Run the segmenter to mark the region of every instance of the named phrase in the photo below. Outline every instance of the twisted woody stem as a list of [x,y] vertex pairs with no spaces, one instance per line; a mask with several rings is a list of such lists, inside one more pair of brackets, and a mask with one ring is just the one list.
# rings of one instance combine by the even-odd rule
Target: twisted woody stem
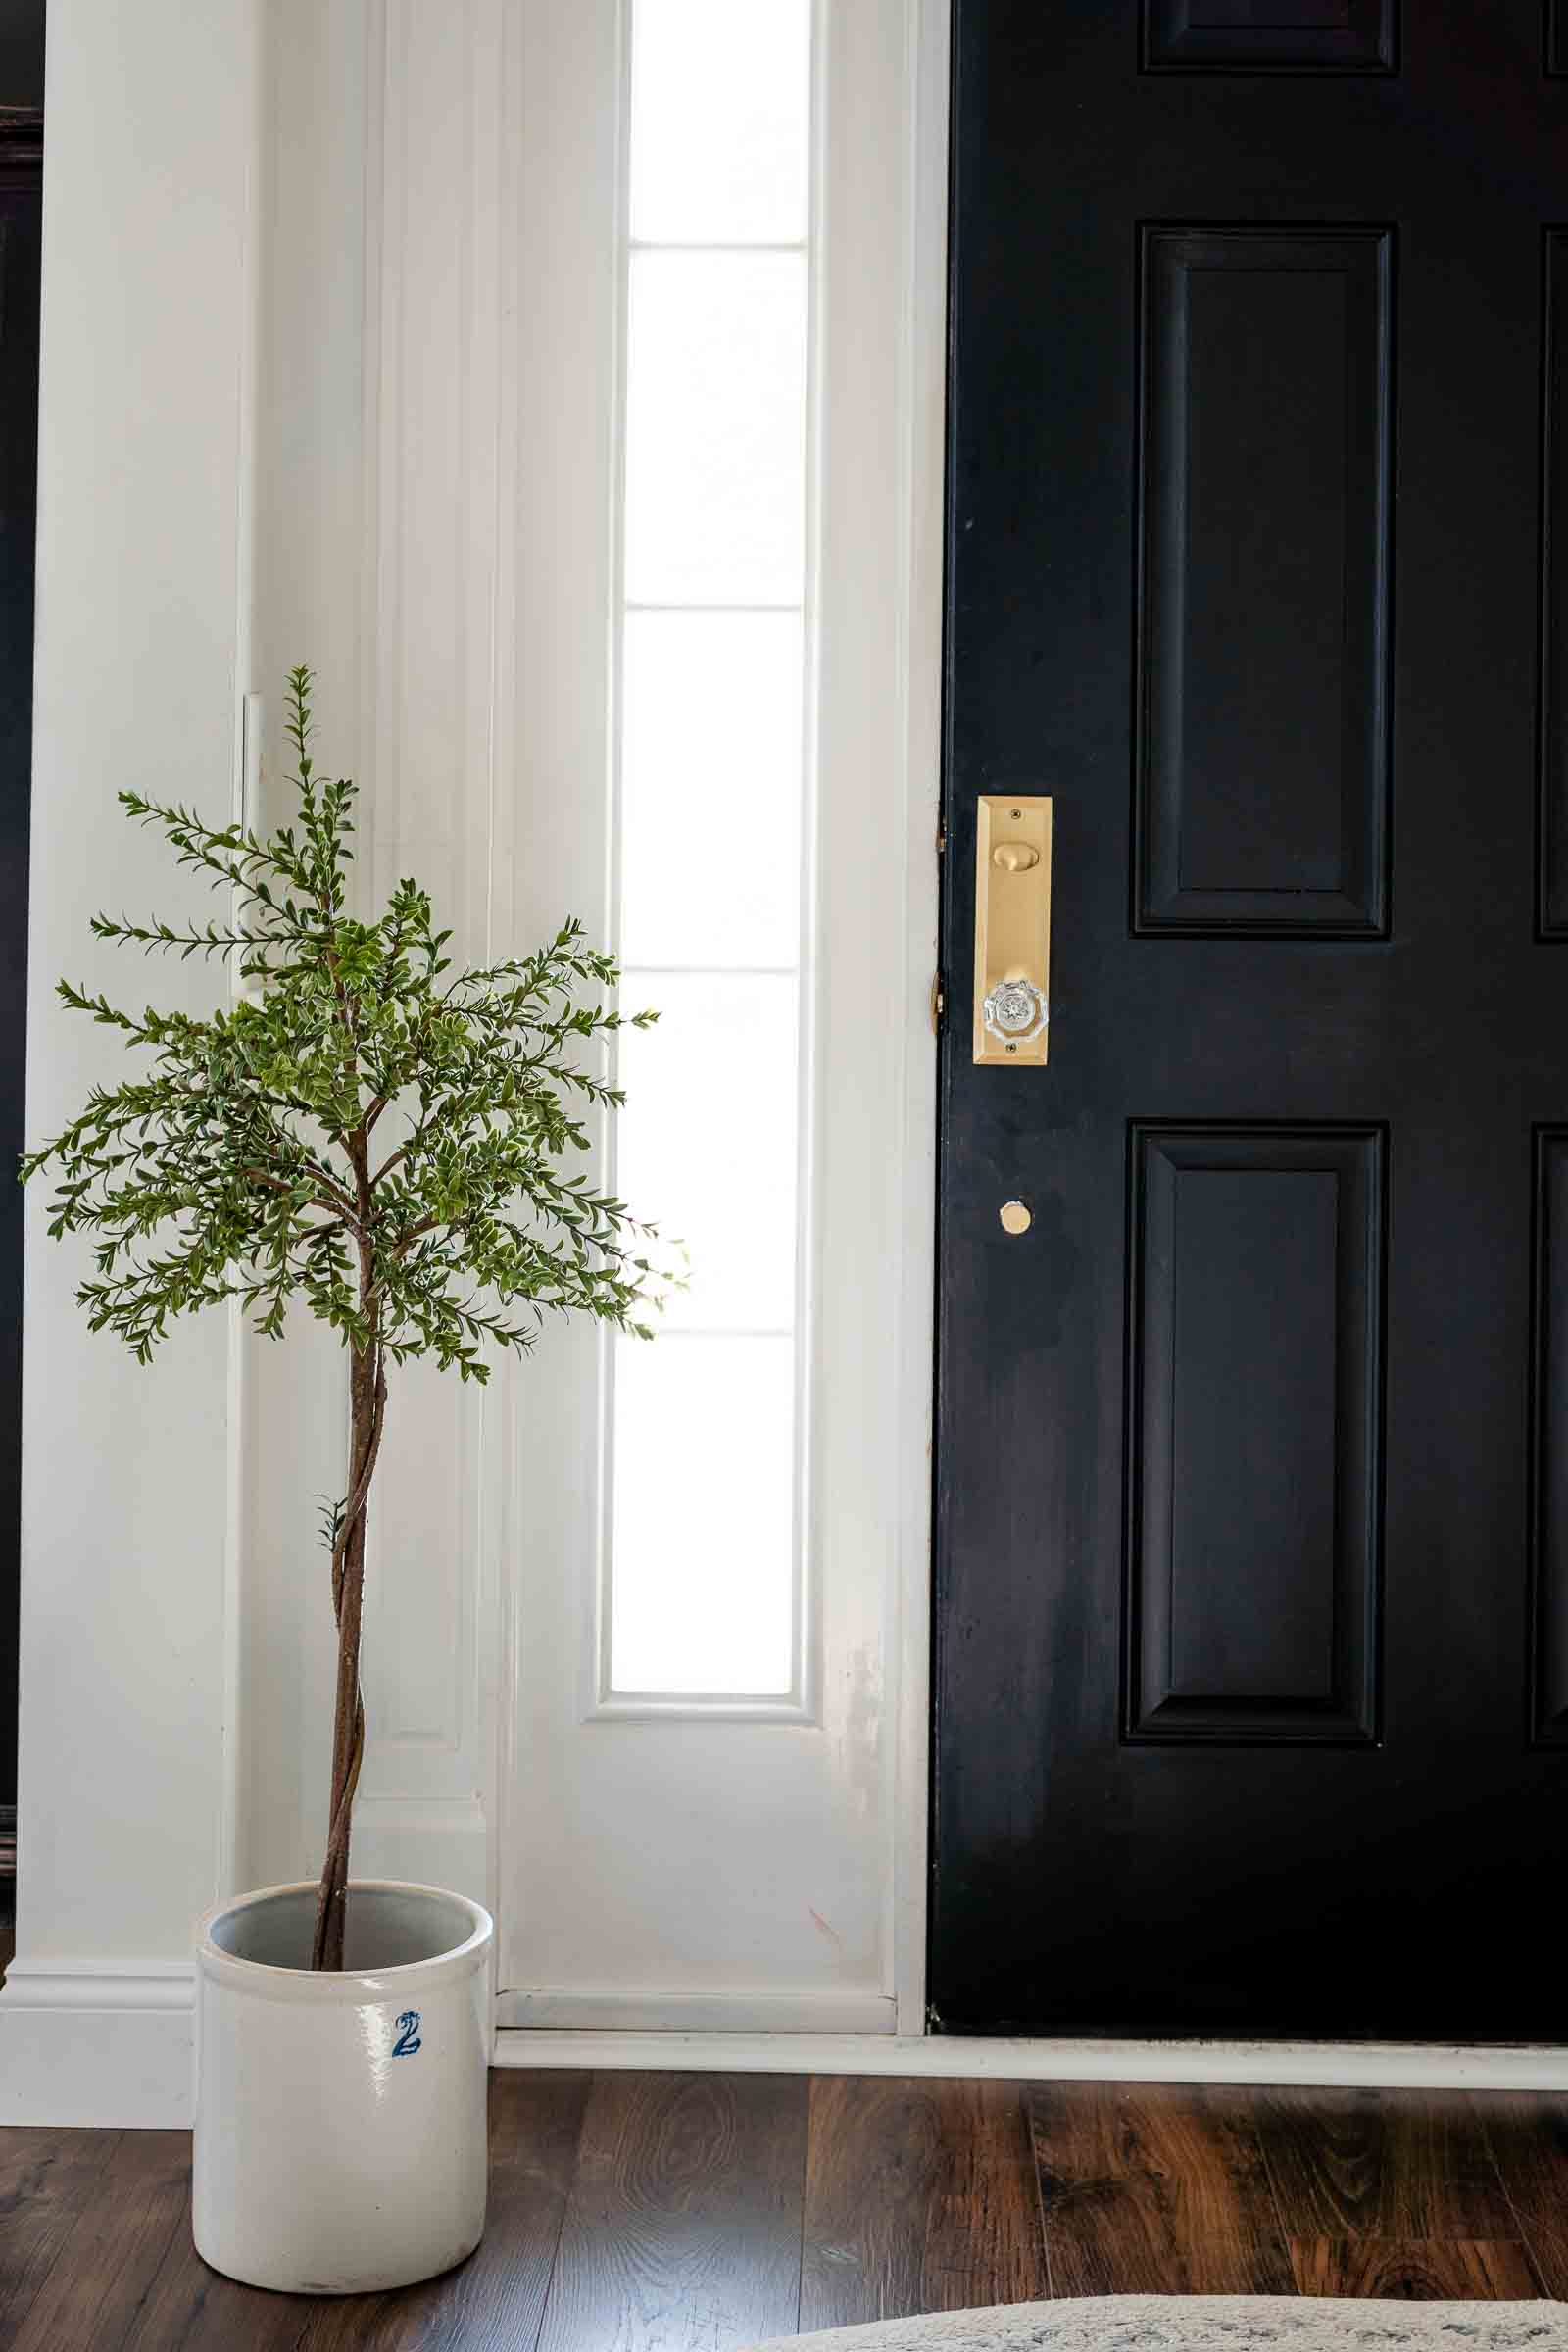
[[340,1971],[343,1966],[352,1810],[364,1755],[365,1721],[360,1669],[368,1498],[381,1444],[387,1393],[380,1346],[374,1342],[353,1353],[351,1375],[351,1474],[348,1499],[331,1554],[332,1595],[338,1646],[329,1837],[318,1886],[311,1965],[314,1970]]

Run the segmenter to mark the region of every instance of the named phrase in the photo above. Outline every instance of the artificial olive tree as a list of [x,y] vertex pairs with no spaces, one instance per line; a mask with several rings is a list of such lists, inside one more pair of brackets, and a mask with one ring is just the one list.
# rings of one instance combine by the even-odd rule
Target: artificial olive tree
[[297,755],[298,819],[272,834],[205,825],[192,810],[122,792],[129,816],[160,828],[180,861],[231,895],[225,919],[192,927],[95,916],[94,935],[153,952],[222,958],[238,971],[242,993],[205,1017],[149,1008],[136,1015],[63,981],[60,997],[151,1056],[144,1073],[92,1093],[79,1116],[23,1164],[23,1176],[52,1175],[51,1235],[94,1234],[96,1272],[76,1292],[92,1328],[112,1330],[146,1363],[175,1317],[234,1298],[269,1339],[282,1335],[288,1306],[299,1301],[337,1332],[348,1353],[350,1431],[345,1494],[323,1514],[338,1648],[328,1835],[318,1898],[312,1967],[342,1968],[353,1800],[366,1742],[360,1665],[367,1506],[384,1434],[389,1367],[418,1356],[483,1383],[493,1348],[529,1349],[548,1315],[581,1312],[644,1335],[654,1281],[642,1226],[569,1163],[589,1146],[581,1114],[622,1100],[595,1069],[597,1042],[622,1024],[609,1001],[618,972],[571,921],[533,956],[455,970],[424,889],[405,879],[374,922],[348,911],[354,783],[317,779],[312,757],[311,671],[289,674],[287,733]]

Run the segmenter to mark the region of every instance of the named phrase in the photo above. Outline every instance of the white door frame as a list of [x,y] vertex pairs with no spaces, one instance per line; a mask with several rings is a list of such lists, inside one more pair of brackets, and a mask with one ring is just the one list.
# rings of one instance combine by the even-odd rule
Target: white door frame
[[[721,1727],[674,1704],[653,1732],[640,1705],[608,1738],[592,1676],[570,1722],[563,1683],[581,1622],[594,1422],[587,1352],[553,1334],[548,1356],[496,1379],[497,1415],[517,1433],[512,1465],[497,1446],[488,1525],[506,1529],[490,1829],[492,1905],[501,1923],[501,2032],[710,2028],[779,2033],[919,2032],[923,2024],[929,1680],[929,1529],[936,1071],[929,1004],[936,954],[941,707],[949,0],[818,0],[822,339],[818,349],[823,661],[816,684],[821,764],[818,984],[831,1017],[818,1023],[814,1346],[828,1366],[813,1397],[812,1545],[822,1712],[793,1729]],[[612,7],[601,3],[570,25],[542,11],[539,56],[523,55],[524,103],[547,104],[516,216],[550,224],[524,251],[522,300],[534,361],[561,340],[563,372],[525,368],[517,599],[519,775],[541,780],[541,805],[518,815],[516,934],[526,937],[566,903],[596,926],[608,860],[590,800],[614,676],[593,674],[615,588],[612,558],[588,521],[615,497],[606,446],[615,409],[610,252],[599,192],[612,151]],[[746,1946],[753,1920],[739,1898],[709,1950],[687,1925],[737,1866],[737,1816],[748,1844],[776,1786],[776,1862],[757,1912],[774,1903],[779,1932],[759,1964]],[[616,1773],[638,1774],[674,1829],[632,1837],[627,1888],[611,1876],[629,1814],[614,1813]],[[703,1851],[692,1853],[704,1770],[731,1776]],[[821,1878],[847,1886],[854,1927],[813,1889],[819,1788]],[[662,1940],[660,1901],[677,1914]]]
[[907,281],[906,290],[907,413],[903,457],[909,536],[902,591],[906,600],[905,726],[908,848],[906,933],[911,950],[907,980],[909,1015],[921,1042],[910,1050],[902,1148],[908,1176],[909,1228],[905,1235],[906,1330],[920,1341],[900,1365],[900,1422],[905,1433],[897,1714],[894,1957],[899,2039],[925,2034],[931,1745],[931,1541],[937,1120],[936,1005],[940,870],[947,441],[950,94],[953,0],[913,0],[910,24]]

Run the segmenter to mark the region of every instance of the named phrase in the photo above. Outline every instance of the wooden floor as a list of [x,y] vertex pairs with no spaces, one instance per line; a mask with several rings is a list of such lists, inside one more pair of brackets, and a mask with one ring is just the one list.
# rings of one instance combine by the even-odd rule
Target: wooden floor
[[759,2338],[895,2315],[1035,2297],[1145,2292],[1568,2298],[1568,2100],[1517,2096],[1036,2084],[785,2077],[497,2072],[492,2078],[492,2184],[488,2235],[474,2258],[440,2281],[384,2296],[314,2301],[246,2290],[204,2269],[188,2242],[189,2136],[168,2132],[0,2131],[0,2346],[25,2352],[320,2352],[348,2346],[410,2352],[725,2352]]

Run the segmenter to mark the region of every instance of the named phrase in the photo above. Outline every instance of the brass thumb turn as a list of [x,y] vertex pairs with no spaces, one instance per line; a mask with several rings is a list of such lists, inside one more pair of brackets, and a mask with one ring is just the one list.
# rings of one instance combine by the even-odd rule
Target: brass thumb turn
[[1039,850],[1029,845],[1017,842],[1007,842],[998,846],[992,853],[992,863],[1007,873],[1019,873],[1028,871],[1039,863]]

